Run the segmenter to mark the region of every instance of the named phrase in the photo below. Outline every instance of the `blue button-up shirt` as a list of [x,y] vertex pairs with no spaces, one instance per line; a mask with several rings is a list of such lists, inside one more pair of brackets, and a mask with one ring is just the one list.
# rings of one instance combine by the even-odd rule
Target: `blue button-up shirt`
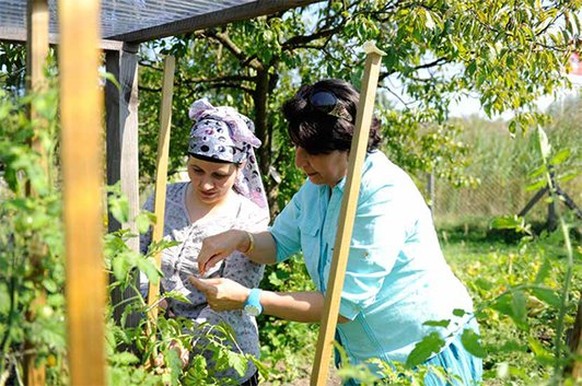
[[[415,344],[432,331],[437,331],[447,341],[464,327],[467,316],[457,317],[452,314],[455,309],[472,312],[472,302],[464,286],[451,271],[442,255],[430,212],[422,196],[409,176],[401,169],[389,161],[382,152],[377,151],[367,154],[363,167],[361,183],[340,308],[340,314],[351,321],[337,325],[337,331],[351,362],[358,363],[370,358],[405,361]],[[301,251],[310,276],[320,292],[326,292],[345,183],[345,177],[332,189],[326,185],[317,185],[307,181],[278,216],[270,230],[277,244],[277,261],[282,261]],[[448,327],[428,327],[424,322],[450,320]]]

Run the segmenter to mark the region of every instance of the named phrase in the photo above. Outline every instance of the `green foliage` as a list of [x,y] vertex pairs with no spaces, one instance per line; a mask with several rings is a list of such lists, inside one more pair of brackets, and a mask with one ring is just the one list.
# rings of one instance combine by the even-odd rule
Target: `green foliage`
[[[363,64],[362,43],[373,39],[387,54],[382,61],[378,113],[382,118],[388,139],[387,150],[408,171],[434,172],[460,186],[476,182],[464,173],[463,164],[468,160],[467,146],[456,138],[456,127],[447,121],[449,104],[468,94],[477,94],[485,110],[491,116],[509,110],[518,113],[508,127],[513,133],[531,127],[545,118],[532,108],[539,95],[551,93],[566,83],[563,73],[576,37],[580,33],[577,12],[581,1],[524,2],[496,0],[487,2],[487,7],[473,1],[379,1],[351,0],[330,2],[329,6],[318,4],[248,21],[151,43],[143,50],[140,73],[142,121],[140,127],[144,141],[139,147],[145,178],[153,176],[158,126],[158,111],[162,55],[175,54],[178,59],[174,105],[174,129],[171,141],[171,173],[180,169],[191,124],[187,117],[188,105],[197,98],[207,96],[215,103],[232,105],[253,118],[256,124],[257,134],[264,144],[258,155],[274,214],[302,181],[293,169],[293,158],[280,112],[281,102],[290,97],[299,84],[330,77],[346,79],[359,86],[362,78]],[[270,168],[275,168],[284,179],[270,178]]]
[[[55,220],[61,217],[61,194],[53,185],[54,174],[45,172],[43,162],[52,167],[54,160],[56,125],[56,91],[50,91],[42,95],[34,95],[16,100],[0,90],[0,148],[0,218],[0,298],[0,377],[4,377],[12,370],[19,372],[26,345],[33,345],[38,363],[47,364],[47,381],[59,378],[56,358],[61,357],[65,352],[64,307],[64,295],[63,236],[61,222]],[[30,147],[34,137],[45,156]],[[27,116],[29,109],[35,109],[37,118],[32,122]]]
[[[0,90],[0,174],[0,329],[0,384],[22,384],[24,354],[34,356],[37,364],[46,367],[47,384],[58,386],[68,384],[64,286],[65,287],[64,243],[59,168],[54,156],[58,129],[56,88],[52,87],[46,94],[14,98]],[[136,272],[144,272],[150,282],[158,282],[162,274],[153,262],[153,256],[174,243],[164,241],[152,244],[145,256],[131,250],[126,242],[137,235],[124,230],[104,235],[104,266],[112,279],[109,289],[136,294],[122,303],[107,307],[106,345],[109,383],[113,385],[226,385],[237,383],[223,376],[231,368],[235,374],[244,375],[249,361],[256,362],[255,358],[241,352],[236,346],[233,330],[227,325],[197,324],[188,319],[160,316],[154,324],[144,317],[151,310],[141,296],[135,282]],[[120,223],[129,220],[127,199],[119,193],[119,186],[108,187],[110,212]],[[152,213],[140,213],[137,220],[139,232],[144,232],[156,221]],[[188,302],[180,293],[167,292],[152,307],[158,307],[159,303],[168,298]],[[142,315],[137,326],[126,327],[129,316]],[[117,325],[113,318],[114,307],[122,308],[121,319]],[[26,114],[33,108],[38,119],[30,120]],[[32,148],[33,139],[39,146]]]
[[411,352],[406,361],[406,365],[411,368],[412,368],[421,364],[435,354],[441,351],[445,344],[445,342],[440,336],[437,332],[432,332],[415,345],[414,349]]
[[2,90],[14,93],[23,90],[25,86],[26,64],[26,47],[23,45],[4,42],[0,42],[0,84],[2,84]]
[[[318,325],[290,322],[268,316],[260,316],[258,320],[262,362],[266,363],[269,370],[266,374],[269,381],[275,384],[288,384],[300,378],[309,377],[311,370],[311,363],[319,329]],[[313,284],[300,258],[297,256],[275,266],[270,266],[266,268],[265,276],[261,284],[261,288],[267,290],[285,292],[314,290]]]
[[[111,316],[109,320],[108,351],[109,371],[111,384],[194,385],[224,385],[237,383],[224,377],[224,372],[232,368],[240,376],[245,374],[249,361],[256,362],[255,358],[249,355],[233,351],[232,347],[236,347],[236,342],[231,326],[225,325],[197,324],[190,319],[170,317],[164,314],[160,315],[154,324],[145,317],[152,309],[168,299],[189,302],[181,293],[171,291],[165,293],[150,306],[143,299],[135,282],[136,272],[143,272],[150,283],[158,283],[163,274],[154,264],[154,257],[164,249],[176,245],[175,242],[162,241],[151,244],[145,256],[131,250],[127,244],[128,239],[138,236],[123,230],[106,234],[104,249],[106,267],[115,279],[110,285],[110,291],[116,288],[125,293],[130,289],[134,296],[117,305],[111,305],[110,312],[116,307],[122,307],[123,311],[119,325],[115,325]],[[109,207],[116,220],[120,222],[128,217],[127,199],[119,193],[119,186],[109,187]],[[145,232],[156,220],[151,213],[140,213],[138,217],[142,223],[141,231]],[[142,315],[137,326],[123,328],[129,315]],[[125,351],[129,346],[131,353]]]
[[[467,145],[470,163],[464,168],[464,173],[479,182],[477,186],[458,189],[442,179],[436,180],[436,194],[433,213],[438,224],[466,222],[468,228],[475,221],[490,222],[492,216],[508,215],[494,221],[508,221],[525,206],[538,190],[546,186],[545,168],[539,156],[537,137],[537,131],[512,135],[508,129],[508,122],[501,120],[491,121],[475,116],[462,119],[455,119],[453,123],[462,128],[458,140]],[[579,96],[558,101],[548,109],[550,119],[544,128],[549,140],[553,147],[560,150],[551,155],[551,162],[555,179],[563,190],[579,204],[580,195],[576,194],[582,190],[582,136],[576,134],[582,130],[582,117],[579,113],[582,101]],[[526,214],[526,219],[514,219],[524,226],[531,225],[523,232],[536,233],[539,223],[547,218],[547,194]],[[564,215],[568,216],[572,214],[565,211]],[[509,232],[496,232],[501,235]]]

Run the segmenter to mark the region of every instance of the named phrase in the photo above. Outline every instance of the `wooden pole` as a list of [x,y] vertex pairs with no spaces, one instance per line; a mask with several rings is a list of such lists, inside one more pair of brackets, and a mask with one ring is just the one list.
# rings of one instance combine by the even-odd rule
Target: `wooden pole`
[[[164,67],[164,75],[162,93],[162,98],[160,116],[160,131],[158,143],[158,152],[155,190],[154,213],[157,219],[153,229],[152,238],[152,242],[159,242],[163,237],[165,210],[166,187],[168,163],[171,122],[171,110],[173,94],[173,87],[175,64],[175,59],[172,55],[165,58]],[[158,307],[154,306],[159,297],[159,283],[149,283],[148,304],[151,308],[149,314],[149,319],[152,324],[157,320],[158,314]],[[159,269],[161,265],[161,251],[155,255],[155,264]]]
[[98,68],[100,64],[100,53],[97,48],[99,41],[99,1],[89,0],[58,0],[58,13],[60,29],[59,64],[62,132],[61,137],[61,156],[63,176],[66,270],[66,296],[68,340],[68,356],[71,385],[105,385],[104,321],[106,297],[106,277],[102,253],[103,193],[103,172],[102,157],[104,149],[102,142],[103,131],[101,126],[103,99],[99,86]]
[[[127,224],[122,224],[123,228],[130,229],[132,233],[138,234],[135,219],[140,210],[139,199],[139,161],[138,138],[138,58],[139,44],[124,43],[120,55],[120,66],[119,81],[121,88],[121,93],[119,117],[120,121],[119,133],[120,149],[119,168],[122,193],[129,199],[129,220]],[[128,240],[127,244],[135,251],[139,251],[139,237]]]
[[324,310],[318,339],[314,364],[311,377],[311,385],[322,386],[326,384],[338,315],[351,238],[359,192],[362,166],[365,158],[370,128],[372,121],[375,97],[381,61],[381,56],[385,54],[370,42],[366,42],[363,47],[366,53],[365,69],[357,114],[355,131],[351,146],[349,159],[348,172],[339,216],[338,227],[324,305]]
[[27,13],[27,71],[28,89],[32,91],[42,91],[46,90],[46,80],[44,76],[44,69],[48,55],[49,45],[49,19],[48,0],[28,0]]
[[[47,0],[28,0],[27,7],[27,88],[30,93],[44,93],[47,87],[44,71],[49,48],[49,13]],[[29,321],[35,320],[35,310],[46,303],[46,294],[42,288],[41,282],[43,277],[41,260],[46,255],[47,249],[45,244],[36,234],[31,241],[31,262],[34,272],[32,276],[35,285],[38,289],[37,297],[31,304],[31,308],[26,316]],[[44,365],[36,363],[36,351],[34,345],[28,340],[25,344],[24,371],[25,385],[31,386],[44,385],[46,381],[46,373]],[[35,122],[33,126],[36,133],[31,144],[32,148],[40,154],[40,158],[44,173],[48,178],[48,156],[39,139],[37,133],[47,129],[48,124],[36,110],[33,103],[29,112],[30,120]],[[36,192],[28,185],[27,190],[30,195],[35,196]]]
[[[128,199],[129,211],[128,222],[124,224],[119,223],[109,212],[108,221],[108,232],[113,232],[123,228],[137,234],[135,216],[139,213],[138,150],[138,68],[137,57],[139,45],[125,43],[121,50],[107,51],[105,55],[106,65],[106,71],[119,81],[119,88],[112,82],[108,80],[105,87],[106,124],[107,184],[112,185],[120,181],[121,191]],[[125,310],[139,295],[132,287],[122,288],[116,287],[111,290],[111,298],[114,320],[120,325]],[[125,316],[125,327],[136,327],[142,317],[139,313],[133,312]],[[135,252],[139,252],[139,238],[135,237],[127,241],[127,245]],[[133,271],[131,279],[133,284],[138,285],[138,271]],[[110,275],[110,281],[115,280],[114,275]]]

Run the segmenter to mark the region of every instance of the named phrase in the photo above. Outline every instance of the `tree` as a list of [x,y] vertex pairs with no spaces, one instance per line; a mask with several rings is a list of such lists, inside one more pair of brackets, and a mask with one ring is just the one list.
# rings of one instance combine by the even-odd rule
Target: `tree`
[[[447,120],[449,103],[469,93],[477,94],[486,113],[491,116],[510,109],[518,113],[509,128],[513,131],[525,129],[543,117],[532,109],[535,99],[565,85],[564,70],[580,29],[577,13],[582,1],[518,1],[490,0],[485,8],[481,2],[466,0],[389,1],[346,0],[330,1],[273,15],[148,44],[141,61],[141,95],[142,139],[142,167],[146,174],[152,174],[157,126],[157,107],[161,68],[159,55],[174,54],[179,60],[175,93],[172,171],[182,163],[190,125],[186,113],[190,103],[198,97],[209,96],[217,103],[231,104],[254,118],[257,134],[264,144],[258,155],[272,205],[281,204],[303,179],[290,166],[293,154],[285,135],[285,125],[279,112],[281,104],[301,82],[310,82],[326,77],[344,78],[358,86],[363,70],[363,55],[359,49],[364,41],[372,39],[388,54],[384,57],[380,85],[380,111],[388,139],[387,150],[395,161],[411,171],[434,172],[464,184],[468,181],[462,173],[462,165],[466,160],[467,146],[455,140],[456,126]],[[283,176],[282,180],[273,178],[273,167]]]

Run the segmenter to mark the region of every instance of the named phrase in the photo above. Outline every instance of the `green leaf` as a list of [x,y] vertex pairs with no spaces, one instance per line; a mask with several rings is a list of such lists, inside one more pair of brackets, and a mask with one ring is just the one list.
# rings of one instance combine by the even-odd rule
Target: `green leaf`
[[182,371],[182,363],[178,353],[175,349],[171,348],[166,348],[164,351],[166,362],[171,370],[170,374],[171,376],[171,383],[169,383],[173,385],[177,385],[179,378],[178,378]]
[[524,224],[524,219],[516,215],[512,216],[503,216],[497,217],[493,219],[490,225],[492,229],[516,229],[523,228]]
[[125,256],[116,256],[112,261],[112,267],[113,273],[117,280],[124,280],[126,277],[128,273],[131,268],[131,266],[128,262],[124,257]]
[[242,376],[246,373],[247,367],[247,361],[244,355],[238,354],[227,349],[227,353],[228,363],[230,367],[235,369],[240,376]]
[[492,283],[486,279],[481,277],[479,277],[474,280],[474,284],[479,288],[487,291],[492,289],[493,287],[493,283]]
[[148,231],[150,227],[155,221],[155,216],[153,213],[144,211],[138,214],[135,219],[137,229],[140,234],[144,234]]
[[552,268],[549,258],[545,258],[536,275],[536,277],[534,281],[535,284],[539,284],[543,282],[544,280],[548,278],[551,272]]
[[571,152],[569,148],[565,148],[558,151],[558,153],[553,156],[550,162],[551,165],[558,165],[562,163],[570,157]]
[[482,346],[480,342],[480,336],[474,331],[470,329],[465,329],[461,336],[461,341],[465,349],[470,353],[475,356],[480,358],[484,358],[487,354],[486,350]]
[[167,291],[169,292],[164,292],[164,297],[172,299],[185,303],[191,303],[189,299],[183,294],[177,291]]
[[202,355],[195,355],[190,361],[188,370],[184,378],[184,385],[196,385],[203,384],[204,381],[208,379],[208,368],[206,360]]
[[539,126],[537,131],[538,133],[538,141],[542,157],[546,160],[548,158],[551,152],[551,146],[548,139],[546,132]]
[[428,336],[424,337],[421,341],[417,343],[407,358],[406,363],[406,367],[413,368],[425,362],[431,355],[439,352],[444,347],[445,343],[444,339],[436,332],[431,332]]
[[512,317],[518,326],[524,329],[527,329],[527,301],[523,291],[520,290],[512,292]]
[[118,197],[111,197],[109,201],[109,209],[111,214],[118,222],[123,223],[127,223],[129,216],[129,202],[128,198],[124,196]]
[[163,273],[156,266],[152,258],[139,258],[136,263],[138,269],[145,274],[150,282],[157,284],[163,275]]
[[109,356],[108,359],[109,362],[114,364],[123,365],[128,365],[132,364],[139,363],[139,358],[138,358],[133,354],[129,352],[122,352],[118,353],[114,353]]
[[58,291],[58,285],[55,280],[54,280],[51,278],[45,278],[42,283],[43,283],[44,288],[49,292],[51,292],[53,293]]
[[[10,296],[8,290],[8,286],[4,283],[0,283],[0,315],[8,312],[10,308]],[[3,318],[0,319],[4,320]]]
[[427,321],[422,324],[426,326],[437,327],[441,327],[445,328],[449,326],[450,322],[449,318],[445,320],[433,321]]
[[548,366],[554,365],[555,361],[554,357],[551,352],[546,349],[540,342],[533,337],[529,336],[528,339],[529,346],[534,354],[535,354],[535,358],[539,363],[543,365]]
[[562,303],[561,298],[555,291],[548,288],[534,288],[530,291],[534,296],[547,304],[557,309],[559,309]]
[[120,84],[112,73],[106,72],[102,73],[100,73],[101,77],[102,77],[106,80],[111,82],[118,90],[121,90],[121,86]]

